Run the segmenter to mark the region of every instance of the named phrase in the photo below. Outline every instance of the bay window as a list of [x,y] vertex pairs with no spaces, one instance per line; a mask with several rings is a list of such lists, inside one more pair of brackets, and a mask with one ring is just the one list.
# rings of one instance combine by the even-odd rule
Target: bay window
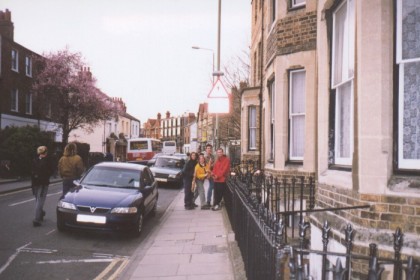
[[352,161],[353,145],[353,93],[355,49],[355,30],[354,7],[354,0],[346,0],[333,12],[333,29],[332,52],[332,88],[335,92],[336,97],[335,101],[334,149],[334,163],[341,165],[351,165]]
[[420,69],[420,39],[418,30],[420,19],[420,1],[407,1],[397,0],[396,41],[396,62],[398,69],[398,133],[398,168],[403,169],[415,169],[420,170],[420,113],[419,109],[420,105],[420,81],[419,77]]

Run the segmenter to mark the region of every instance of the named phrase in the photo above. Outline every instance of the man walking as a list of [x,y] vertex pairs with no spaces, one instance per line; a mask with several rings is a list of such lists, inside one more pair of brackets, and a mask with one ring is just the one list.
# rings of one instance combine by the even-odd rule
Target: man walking
[[227,178],[230,172],[230,161],[228,157],[224,153],[223,148],[217,148],[217,159],[213,167],[212,176],[214,180],[214,205],[212,209],[214,211],[221,210],[220,204],[227,186],[226,183]]

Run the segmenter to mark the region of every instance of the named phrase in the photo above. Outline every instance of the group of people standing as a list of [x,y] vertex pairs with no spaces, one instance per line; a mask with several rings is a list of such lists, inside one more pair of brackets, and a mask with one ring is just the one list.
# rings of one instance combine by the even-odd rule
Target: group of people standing
[[[220,203],[221,203],[226,187],[226,180],[230,171],[230,161],[221,147],[216,150],[217,156],[216,160],[212,152],[213,148],[211,144],[207,144],[204,153],[198,154],[194,152],[191,153],[188,160],[183,169],[184,197],[184,205],[186,210],[192,210],[198,206],[195,202],[198,197],[200,198],[200,205],[202,210],[206,210],[211,209],[215,211],[222,209]],[[204,184],[207,179],[209,184],[206,197]],[[213,190],[214,192],[214,199],[212,204],[212,200]]]
[[[32,163],[31,176],[32,190],[35,197],[36,204],[35,207],[35,217],[33,221],[33,226],[36,227],[41,226],[44,217],[46,213],[43,209],[47,194],[51,176],[56,168],[52,160],[48,155],[48,150],[46,146],[41,146],[37,148],[37,156],[33,159]],[[58,162],[58,171],[63,180],[63,189],[62,198],[73,186],[73,181],[80,178],[80,177],[84,171],[84,165],[82,159],[77,153],[77,147],[75,143],[68,143],[65,148],[63,155]]]

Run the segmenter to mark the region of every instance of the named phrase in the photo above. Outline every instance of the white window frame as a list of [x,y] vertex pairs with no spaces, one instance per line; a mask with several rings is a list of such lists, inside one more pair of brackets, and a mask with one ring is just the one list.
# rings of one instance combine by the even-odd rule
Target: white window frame
[[248,149],[251,150],[256,150],[257,148],[256,144],[257,128],[257,124],[256,126],[257,120],[257,113],[256,106],[252,105],[248,107]]
[[12,89],[11,94],[11,111],[16,112],[18,112],[19,108],[18,106],[19,102],[18,103],[19,97],[18,89]]
[[291,7],[293,8],[302,7],[300,6],[305,6],[306,4],[306,0],[302,1],[303,2],[298,3],[299,0],[291,0]]
[[270,23],[272,26],[275,22],[277,18],[277,9],[278,3],[277,5],[277,0],[269,0],[270,2]]
[[12,49],[11,52],[11,69],[14,71],[18,72],[19,70],[19,54],[17,50],[16,49]]
[[420,63],[420,57],[410,58],[403,58],[402,45],[403,41],[402,34],[402,8],[403,0],[397,0],[396,21],[396,62],[398,66],[399,75],[399,79],[398,84],[399,84],[398,93],[398,168],[403,169],[420,170],[420,159],[408,159],[404,158],[404,128],[403,124],[404,118],[404,103],[405,93],[404,84],[405,66],[411,63]]
[[33,94],[30,93],[26,94],[25,99],[25,113],[31,115],[32,115],[32,95]]
[[25,59],[25,70],[26,76],[31,77],[32,77],[32,58],[28,56],[26,56]]
[[[334,160],[335,164],[344,165],[351,165],[354,145],[354,133],[353,124],[354,120],[353,107],[353,98],[354,88],[353,84],[354,80],[355,48],[355,15],[354,11],[355,7],[354,0],[346,0],[340,5],[336,9],[333,14],[333,31],[332,54],[332,74],[331,85],[332,89],[335,89],[336,98],[335,109],[335,145]],[[350,118],[348,135],[349,147],[349,156],[344,156],[340,154],[341,133],[342,129],[341,125],[342,123],[340,118],[341,114],[339,102],[343,95],[345,93],[341,90],[350,85],[350,106],[349,110]],[[342,41],[342,46],[341,53],[337,54],[341,56],[341,61],[336,61],[336,52],[338,49],[337,43],[340,38],[336,39],[336,33],[337,22],[336,13],[344,7],[346,8],[346,17],[343,25],[344,31],[338,34],[343,34]],[[341,71],[339,76],[336,70]],[[337,66],[340,66],[340,70]]]
[[304,73],[304,80],[306,85],[306,72],[303,68],[298,70],[294,70],[289,72],[289,117],[290,126],[289,143],[289,159],[292,160],[299,160],[299,161],[304,159],[304,155],[305,141],[303,139],[303,153],[301,156],[293,154],[295,142],[292,140],[295,138],[294,131],[294,119],[303,117],[305,125],[303,127],[303,131],[299,131],[305,140],[306,119],[306,87],[304,84],[303,91],[303,108],[304,108],[302,112],[293,112],[293,95],[297,94],[295,89],[293,87],[293,82],[294,76],[299,74]]
[[275,85],[275,81],[273,78],[273,80],[269,82],[268,86],[269,94],[269,98],[270,112],[269,116],[270,132],[269,131],[270,135],[269,141],[270,139],[269,148],[269,153],[270,151],[269,160],[274,162],[275,158],[275,122],[276,106],[275,101],[276,103]]

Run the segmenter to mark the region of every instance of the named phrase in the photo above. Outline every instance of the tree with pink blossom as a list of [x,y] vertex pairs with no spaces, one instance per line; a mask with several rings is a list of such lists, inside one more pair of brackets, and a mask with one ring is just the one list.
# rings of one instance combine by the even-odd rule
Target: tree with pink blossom
[[51,119],[59,124],[63,133],[63,147],[67,144],[70,133],[77,128],[88,129],[105,120],[117,117],[119,112],[118,106],[105,94],[96,87],[96,80],[84,62],[80,53],[72,53],[67,49],[58,51],[46,54],[41,58],[35,59],[36,70],[34,74],[34,82],[32,88],[33,93],[39,106],[38,112],[39,116],[51,116]]

